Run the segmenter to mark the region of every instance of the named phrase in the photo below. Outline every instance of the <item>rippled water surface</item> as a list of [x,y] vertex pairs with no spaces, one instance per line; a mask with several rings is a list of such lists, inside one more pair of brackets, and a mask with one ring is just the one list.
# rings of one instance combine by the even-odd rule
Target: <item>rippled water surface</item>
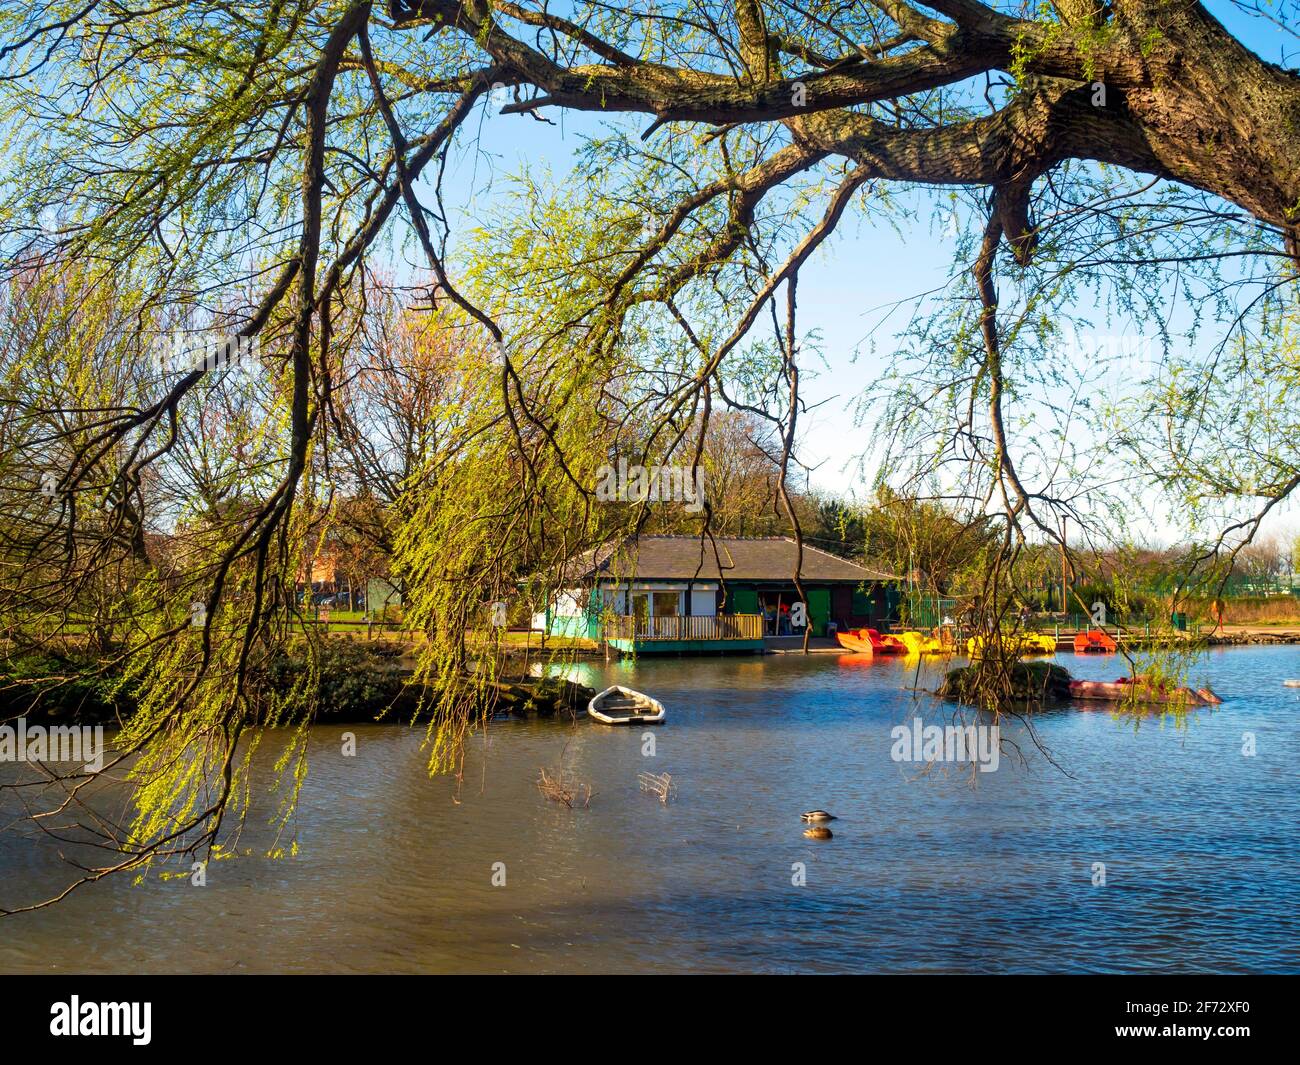
[[[614,679],[652,692],[670,707],[653,757],[644,757],[642,733],[588,723],[499,721],[470,744],[462,781],[426,776],[421,734],[398,726],[356,726],[357,756],[341,756],[341,728],[316,728],[311,740],[311,768],[291,831],[299,854],[276,860],[255,856],[211,864],[206,888],[186,880],[111,881],[84,888],[53,909],[0,920],[0,971],[220,972],[885,971],[1300,971],[1300,692],[1280,682],[1300,675],[1300,647],[1212,651],[1196,668],[1227,700],[1221,708],[1195,712],[1183,729],[1170,719],[1118,720],[1102,709],[1063,708],[1038,720],[1039,736],[1058,765],[1009,727],[1028,764],[1007,755],[972,787],[968,773],[922,775],[891,760],[891,728],[918,715],[939,722],[946,710],[905,690],[914,680],[911,664],[834,655],[675,660],[585,668],[588,684]],[[0,905],[34,898],[67,876],[50,843],[8,833],[0,837]],[[541,797],[538,771],[560,763],[596,791],[589,808],[570,811]],[[838,814],[829,843],[805,840],[798,814],[816,806]],[[670,772],[679,789],[667,806],[638,790],[637,773]],[[1115,661],[1061,657],[1075,675],[1107,679],[1119,670]],[[246,830],[242,844],[260,854],[269,842],[267,801]],[[504,863],[505,886],[492,886],[494,863]],[[1256,755],[1241,753],[1246,732],[1255,736]],[[1092,884],[1097,862],[1105,863],[1105,886]],[[796,862],[806,870],[806,885],[792,885]]]

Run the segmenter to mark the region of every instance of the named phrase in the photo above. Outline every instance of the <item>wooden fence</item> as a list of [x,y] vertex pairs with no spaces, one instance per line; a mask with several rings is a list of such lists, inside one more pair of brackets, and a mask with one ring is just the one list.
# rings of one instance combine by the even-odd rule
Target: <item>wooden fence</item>
[[763,637],[763,617],[756,614],[724,614],[720,615],[647,617],[633,616],[616,616],[608,619],[604,629],[605,638],[626,640],[699,641],[756,640]]

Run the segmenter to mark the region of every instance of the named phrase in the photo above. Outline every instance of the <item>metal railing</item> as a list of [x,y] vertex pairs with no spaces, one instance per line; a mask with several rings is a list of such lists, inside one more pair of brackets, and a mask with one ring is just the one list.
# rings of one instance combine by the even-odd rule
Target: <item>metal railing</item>
[[763,637],[763,617],[755,614],[724,614],[708,616],[666,616],[662,617],[616,616],[607,619],[604,629],[606,638],[630,640],[698,641],[757,640]]

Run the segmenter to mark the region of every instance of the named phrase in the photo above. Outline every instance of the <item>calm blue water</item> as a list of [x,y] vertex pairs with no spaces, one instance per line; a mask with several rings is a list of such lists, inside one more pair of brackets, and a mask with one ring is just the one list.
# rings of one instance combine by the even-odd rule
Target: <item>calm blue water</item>
[[[1176,726],[1173,719],[1118,720],[1102,709],[1065,708],[1037,719],[1055,768],[1018,728],[1003,729],[1025,760],[1005,752],[996,773],[932,772],[890,760],[891,728],[916,716],[942,723],[952,710],[909,692],[911,665],[838,656],[650,660],[585,670],[588,683],[618,680],[652,692],[670,707],[652,758],[644,756],[642,733],[588,723],[498,722],[470,744],[461,781],[425,776],[420,734],[395,726],[357,726],[357,757],[342,757],[338,727],[315,730],[311,770],[292,831],[299,856],[274,861],[255,854],[210,866],[206,888],[182,881],[96,884],[49,911],[0,921],[0,971],[599,971],[1215,972],[1300,971],[1300,773],[1300,692],[1280,683],[1300,674],[1300,647],[1211,651],[1196,669],[1227,701]],[[64,874],[47,845],[0,835],[0,903],[51,888]],[[588,809],[568,810],[544,799],[535,788],[538,771],[560,764],[596,791]],[[799,812],[818,806],[838,814],[829,843],[803,839]],[[670,772],[678,792],[666,806],[638,790],[641,771]],[[1061,657],[1078,677],[1111,678],[1118,663]],[[266,846],[269,803],[251,820],[242,843],[257,853]],[[1245,732],[1255,734],[1256,755],[1241,754]],[[492,885],[494,863],[504,863],[505,886]],[[1092,885],[1097,862],[1105,863],[1105,886]],[[796,862],[804,866],[806,884],[791,884]]]

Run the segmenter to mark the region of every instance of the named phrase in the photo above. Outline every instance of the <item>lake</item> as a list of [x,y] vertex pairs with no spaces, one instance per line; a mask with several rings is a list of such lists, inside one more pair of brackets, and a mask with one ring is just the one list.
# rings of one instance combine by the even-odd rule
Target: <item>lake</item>
[[[1300,647],[1253,647],[1208,651],[1195,668],[1226,700],[1186,718],[1117,719],[1104,709],[1063,708],[1035,719],[1054,766],[1018,726],[1002,728],[1025,760],[1005,750],[995,772],[936,771],[890,759],[895,725],[949,720],[952,709],[911,691],[914,663],[833,655],[678,659],[580,667],[580,679],[595,686],[617,681],[651,692],[668,706],[668,723],[654,730],[655,753],[647,757],[643,729],[516,719],[496,722],[469,743],[461,780],[427,777],[421,732],[394,725],[319,727],[311,735],[311,769],[290,832],[297,856],[265,859],[273,803],[265,797],[240,841],[256,855],[211,864],[203,888],[181,880],[109,881],[84,888],[52,909],[0,920],[0,972],[1123,972],[1300,970],[1300,692],[1281,683],[1300,674]],[[48,841],[0,834],[0,904],[29,900],[67,877]],[[560,766],[595,789],[589,807],[570,810],[541,796],[539,770]],[[830,842],[805,839],[799,813],[820,806],[837,815]],[[1059,658],[1076,675],[1100,680],[1118,675],[1117,659]],[[677,792],[666,805],[638,788],[638,772],[671,773]],[[344,731],[356,734],[356,756],[342,754]],[[1242,754],[1245,733],[1254,735],[1255,755]]]

